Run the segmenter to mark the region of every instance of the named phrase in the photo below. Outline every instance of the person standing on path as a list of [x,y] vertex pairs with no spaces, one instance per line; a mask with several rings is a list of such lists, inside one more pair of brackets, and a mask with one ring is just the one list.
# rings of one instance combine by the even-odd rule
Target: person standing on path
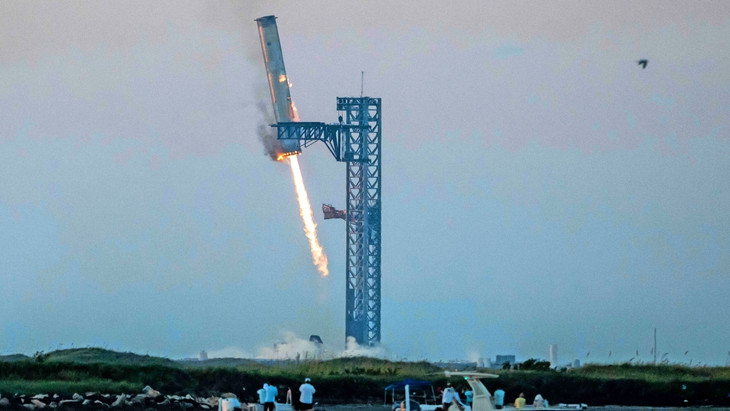
[[316,391],[312,384],[310,378],[305,378],[304,382],[299,388],[300,396],[299,400],[300,410],[302,411],[313,410],[313,395]]
[[257,392],[259,400],[259,404],[257,404],[257,408],[256,406],[257,411],[261,411],[266,400],[266,391],[269,385],[265,383],[262,388],[260,388]]
[[466,405],[471,406],[472,406],[473,398],[473,391],[470,389],[469,389],[464,392],[465,397]]
[[460,399],[458,392],[453,388],[451,383],[449,382],[443,392],[442,401],[442,410],[447,411],[451,405],[454,400],[462,407],[464,406]]
[[494,397],[495,407],[497,409],[502,409],[504,404],[505,391],[501,389],[497,389],[494,393]]
[[278,392],[277,387],[272,384],[266,388],[266,398],[264,404],[264,411],[275,411],[275,403]]

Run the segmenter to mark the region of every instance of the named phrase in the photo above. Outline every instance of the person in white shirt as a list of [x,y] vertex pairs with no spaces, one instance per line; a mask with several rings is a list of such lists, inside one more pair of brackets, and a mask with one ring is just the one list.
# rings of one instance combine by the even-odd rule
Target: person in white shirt
[[459,397],[459,395],[449,382],[447,384],[447,388],[443,391],[442,402],[442,411],[448,411],[449,408],[454,400],[462,407],[464,406]]
[[299,402],[299,409],[302,411],[313,410],[313,395],[316,391],[314,387],[311,384],[311,380],[306,377],[304,382],[299,388],[300,395]]

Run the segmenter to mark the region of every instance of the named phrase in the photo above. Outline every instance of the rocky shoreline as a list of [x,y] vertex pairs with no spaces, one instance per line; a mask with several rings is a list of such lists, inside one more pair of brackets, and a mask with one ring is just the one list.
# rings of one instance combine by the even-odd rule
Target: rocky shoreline
[[184,396],[174,395],[164,395],[148,386],[140,394],[121,394],[117,395],[88,392],[83,395],[76,393],[69,397],[65,397],[57,394],[38,394],[33,396],[18,394],[0,397],[0,409],[17,409],[34,410],[47,408],[54,409],[66,409],[70,410],[77,409],[91,410],[106,409],[143,409],[154,408],[214,410],[218,408],[218,397],[213,396],[208,398],[194,396],[189,394]]

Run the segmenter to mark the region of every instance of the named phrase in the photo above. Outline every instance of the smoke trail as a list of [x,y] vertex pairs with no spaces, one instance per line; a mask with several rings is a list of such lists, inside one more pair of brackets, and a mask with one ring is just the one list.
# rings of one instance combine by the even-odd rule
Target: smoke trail
[[267,110],[267,106],[265,102],[261,101],[256,105],[263,118],[263,121],[257,125],[257,135],[264,147],[264,154],[270,157],[272,160],[276,161],[278,153],[285,152],[280,142],[277,138],[269,124],[276,123],[276,122],[271,111]]
[[313,214],[304,183],[298,161],[297,156],[290,156],[289,158],[293,177],[300,208],[300,214],[303,220],[305,234],[309,241],[314,264],[323,276],[329,275],[327,257],[324,252],[318,241],[316,231],[316,225],[313,219]]

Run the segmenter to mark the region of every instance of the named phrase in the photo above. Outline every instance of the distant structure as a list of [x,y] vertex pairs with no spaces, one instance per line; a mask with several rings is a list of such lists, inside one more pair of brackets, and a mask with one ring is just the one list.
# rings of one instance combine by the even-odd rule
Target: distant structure
[[199,361],[203,361],[208,360],[208,355],[206,351],[205,350],[201,350],[198,357]]
[[575,359],[572,364],[573,368],[580,368],[581,366],[580,360],[579,359]]
[[516,356],[514,355],[497,355],[496,358],[494,365],[498,367],[503,367],[505,363],[509,363],[511,365],[515,365],[516,361]]
[[309,341],[318,345],[319,346],[323,345],[323,340],[317,335],[310,335],[309,340]]
[[477,366],[480,368],[487,368],[491,369],[492,367],[492,362],[490,358],[484,358],[482,357],[478,359],[478,360]]
[[556,344],[550,344],[549,347],[549,358],[550,366],[554,368],[558,366],[558,349]]

